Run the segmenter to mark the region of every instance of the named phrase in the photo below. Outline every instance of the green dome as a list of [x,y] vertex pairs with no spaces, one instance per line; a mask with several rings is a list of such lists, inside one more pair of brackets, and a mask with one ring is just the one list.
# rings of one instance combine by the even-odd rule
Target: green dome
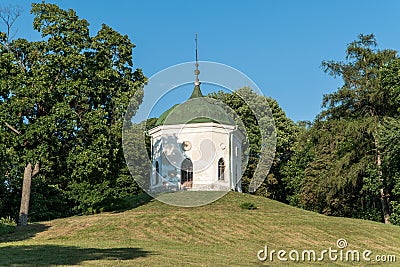
[[224,109],[220,106],[221,102],[211,98],[205,97],[202,94],[199,85],[195,85],[195,87],[191,96],[187,101],[181,104],[177,104],[172,107],[163,113],[158,119],[155,126],[164,125],[184,124],[191,123],[196,123],[215,122],[221,124],[231,125],[235,125],[234,121]]

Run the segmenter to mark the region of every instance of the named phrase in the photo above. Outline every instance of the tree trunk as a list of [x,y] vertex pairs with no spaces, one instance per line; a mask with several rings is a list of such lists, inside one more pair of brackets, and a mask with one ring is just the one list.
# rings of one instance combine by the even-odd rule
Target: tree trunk
[[389,204],[389,202],[385,192],[383,188],[381,188],[380,191],[380,197],[382,206],[382,210],[384,215],[384,223],[387,224],[391,224],[390,221]]
[[377,150],[377,160],[378,174],[379,180],[382,184],[382,188],[379,189],[380,193],[380,198],[383,216],[384,216],[384,223],[387,224],[391,224],[390,220],[389,199],[388,199],[386,190],[384,186],[383,174],[381,168],[382,163],[381,159],[381,155],[376,138],[374,138],[375,146]]
[[20,209],[19,216],[18,225],[21,226],[26,226],[28,222],[28,215],[30,198],[31,188],[31,183],[32,177],[34,177],[39,171],[39,164],[36,164],[34,169],[32,171],[32,166],[29,162],[25,168],[24,173],[22,192]]

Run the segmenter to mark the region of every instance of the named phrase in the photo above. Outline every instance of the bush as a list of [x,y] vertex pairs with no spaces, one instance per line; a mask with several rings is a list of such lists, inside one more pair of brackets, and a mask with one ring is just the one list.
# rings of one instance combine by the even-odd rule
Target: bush
[[16,228],[16,223],[11,217],[7,217],[3,218],[4,217],[0,218],[0,236],[3,235],[15,232]]
[[32,187],[30,204],[29,215],[29,222],[44,221],[51,220],[56,218],[72,216],[72,212],[70,207],[71,203],[68,201],[66,193],[56,185],[50,185],[40,176],[32,181]]
[[257,209],[257,207],[254,203],[250,202],[245,202],[243,203],[242,203],[239,205],[242,209],[253,210]]
[[400,225],[400,203],[396,201],[391,201],[392,209],[392,213],[390,217],[390,222],[395,225]]

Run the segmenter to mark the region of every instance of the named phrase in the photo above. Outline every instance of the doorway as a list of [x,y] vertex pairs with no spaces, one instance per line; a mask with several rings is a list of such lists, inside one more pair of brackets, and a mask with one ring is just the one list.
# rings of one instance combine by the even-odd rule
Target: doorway
[[193,166],[192,161],[188,158],[187,158],[182,162],[181,167],[181,185],[186,188],[192,188],[193,182]]

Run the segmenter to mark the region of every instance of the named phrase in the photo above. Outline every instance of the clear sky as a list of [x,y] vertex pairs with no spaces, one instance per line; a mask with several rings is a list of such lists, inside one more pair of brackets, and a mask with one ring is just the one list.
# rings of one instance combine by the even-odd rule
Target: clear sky
[[[73,8],[81,18],[85,18],[91,25],[92,36],[99,30],[103,22],[123,34],[127,34],[136,45],[134,52],[134,66],[143,69],[144,73],[148,77],[169,66],[194,60],[194,34],[199,33],[199,60],[219,62],[234,67],[247,75],[255,82],[265,95],[276,99],[289,117],[295,121],[302,120],[312,120],[320,112],[322,96],[335,90],[340,84],[340,80],[331,77],[321,71],[321,60],[344,60],[346,44],[356,39],[358,34],[375,33],[380,48],[400,49],[400,1],[364,1],[282,0],[252,0],[248,1],[200,0],[160,1],[128,0],[102,0],[69,1],[55,0],[47,2],[57,4],[64,9]],[[21,0],[0,0],[0,5],[17,4],[23,8],[23,14],[17,22],[17,36],[31,40],[37,40],[41,37],[32,28],[33,15],[29,14],[31,1]]]

